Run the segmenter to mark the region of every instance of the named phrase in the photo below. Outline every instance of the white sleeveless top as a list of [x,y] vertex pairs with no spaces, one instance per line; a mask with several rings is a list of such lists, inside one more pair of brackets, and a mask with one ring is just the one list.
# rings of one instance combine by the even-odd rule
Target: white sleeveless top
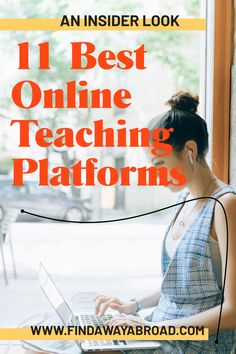
[[[218,286],[220,287],[222,283],[222,268],[220,251],[218,241],[216,241],[210,234],[210,248],[213,267],[214,272],[216,277]],[[165,248],[168,255],[171,259],[173,257],[178,246],[183,236],[175,240],[172,237],[171,233],[171,229],[170,229],[167,235],[165,243]]]

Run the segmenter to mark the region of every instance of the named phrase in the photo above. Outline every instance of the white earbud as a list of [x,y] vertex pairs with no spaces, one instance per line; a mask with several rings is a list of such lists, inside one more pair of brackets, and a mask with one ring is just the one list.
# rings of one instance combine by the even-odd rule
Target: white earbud
[[188,152],[189,159],[192,166],[194,164],[192,152],[190,149]]

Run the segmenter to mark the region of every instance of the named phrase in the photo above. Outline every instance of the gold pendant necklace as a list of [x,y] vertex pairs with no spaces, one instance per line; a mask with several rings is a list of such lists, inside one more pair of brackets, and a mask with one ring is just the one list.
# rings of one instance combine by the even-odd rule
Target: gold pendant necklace
[[[206,194],[209,188],[214,181],[218,179],[217,178],[213,178],[207,186],[203,193],[203,197]],[[184,228],[185,227],[185,223],[184,220],[186,219],[186,215],[184,215],[184,217],[180,220],[178,224],[179,224],[179,226]],[[191,215],[190,214],[195,210],[197,205],[199,204],[199,199],[196,204],[195,204],[193,208],[190,212],[190,213],[188,213],[187,217]]]
[[[185,225],[185,224],[184,220],[186,215],[185,214],[183,219],[179,221],[179,226],[183,227],[184,229]],[[196,207],[199,203],[198,201],[194,206],[193,208],[187,216],[191,216],[189,215],[194,211]]]

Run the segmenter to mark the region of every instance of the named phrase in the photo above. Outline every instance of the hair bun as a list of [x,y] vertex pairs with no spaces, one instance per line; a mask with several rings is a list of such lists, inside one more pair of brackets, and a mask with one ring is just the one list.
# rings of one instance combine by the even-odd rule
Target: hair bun
[[166,104],[170,106],[172,110],[176,109],[177,110],[187,111],[188,112],[195,113],[197,112],[197,108],[199,103],[199,99],[198,95],[193,95],[190,93],[186,91],[180,91],[173,95],[170,100],[168,100]]

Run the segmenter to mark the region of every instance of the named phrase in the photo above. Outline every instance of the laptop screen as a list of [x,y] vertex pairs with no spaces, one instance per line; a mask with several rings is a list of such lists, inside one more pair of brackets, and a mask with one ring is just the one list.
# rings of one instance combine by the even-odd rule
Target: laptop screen
[[44,293],[55,310],[65,325],[68,325],[68,322],[74,317],[72,311],[61,294],[59,290],[49,275],[44,266],[40,262],[39,274],[39,278],[40,286]]

